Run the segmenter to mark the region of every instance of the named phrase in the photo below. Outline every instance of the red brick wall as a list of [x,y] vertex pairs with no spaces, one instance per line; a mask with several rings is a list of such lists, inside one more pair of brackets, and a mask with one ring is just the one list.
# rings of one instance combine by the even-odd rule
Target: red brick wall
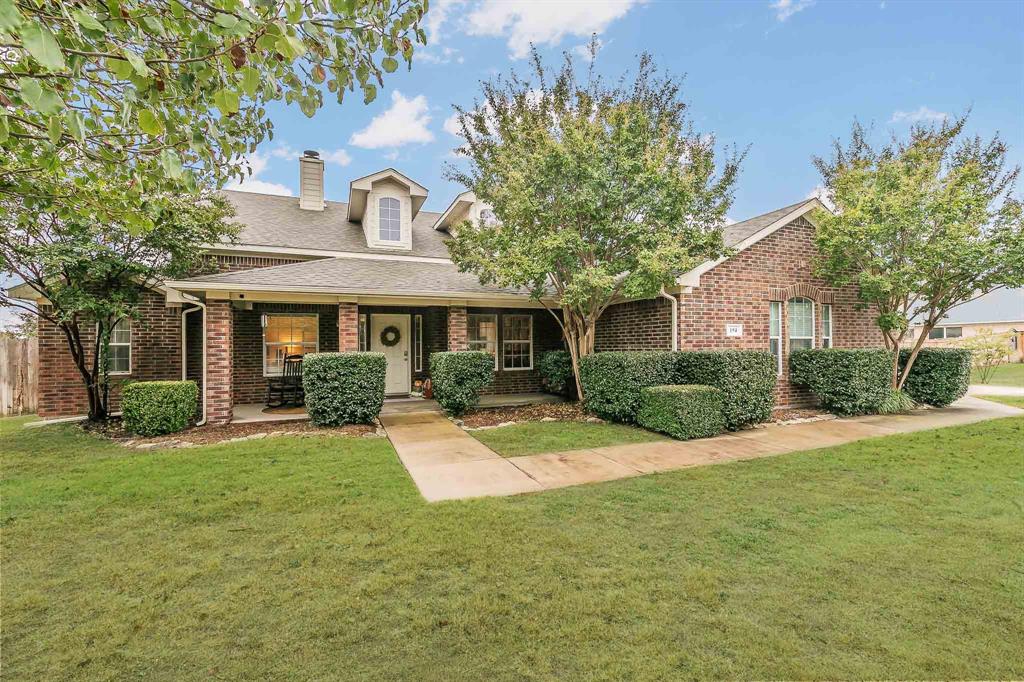
[[595,332],[595,352],[631,350],[672,350],[671,327],[672,305],[666,298],[660,298],[629,302],[611,306],[605,310],[598,322]]
[[447,349],[451,351],[459,351],[467,349],[467,333],[466,308],[462,306],[452,306],[448,308],[448,321],[447,328],[448,334]]
[[337,307],[337,324],[338,350],[341,352],[354,352],[359,350],[358,345],[358,306],[354,303],[339,303]]
[[230,300],[209,300],[207,304],[207,379],[208,385],[206,390],[207,404],[207,421],[211,424],[224,424],[231,421],[233,414],[233,397],[232,393],[233,375],[233,313]]
[[[143,293],[140,309],[141,320],[131,322],[131,374],[111,377],[110,411],[119,410],[119,385],[127,380],[176,380],[181,378],[180,337],[180,309],[165,307],[163,294],[149,291]],[[64,333],[57,327],[40,318],[39,323],[39,363],[38,416],[45,418],[83,415],[88,413],[88,401],[82,378],[72,360]],[[82,325],[84,343],[90,348],[95,341],[94,325],[86,323]]]
[[199,270],[205,274],[241,271],[289,264],[304,261],[309,259],[281,257],[258,256],[224,255],[211,256],[205,267]]

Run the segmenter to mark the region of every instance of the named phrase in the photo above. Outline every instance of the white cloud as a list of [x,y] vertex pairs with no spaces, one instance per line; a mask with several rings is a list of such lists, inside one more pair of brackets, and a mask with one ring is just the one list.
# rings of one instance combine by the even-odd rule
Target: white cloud
[[[588,62],[592,61],[592,58],[589,40],[588,42],[579,44],[573,48],[573,52],[579,57]],[[602,51],[607,44],[599,39],[596,42],[596,53],[600,53],[601,49]]]
[[432,48],[428,47],[416,52],[414,58],[430,64],[447,64],[453,62],[460,64],[464,63],[464,58],[457,49],[449,47]]
[[266,154],[255,153],[243,158],[243,163],[248,165],[252,172],[243,181],[237,181],[225,186],[225,190],[231,190],[285,196],[294,196],[294,191],[289,187],[282,184],[269,182],[257,178],[267,167],[268,159]]
[[454,136],[461,137],[461,132],[462,134],[457,112],[444,120],[443,127],[444,131]]
[[776,21],[783,22],[787,20],[795,14],[814,5],[816,0],[772,0],[769,5],[775,12]]
[[825,188],[822,184],[818,184],[808,194],[805,199],[817,198],[829,209],[835,211],[835,206],[827,195]]
[[574,0],[539,2],[532,0],[485,0],[468,15],[466,22],[466,32],[472,35],[501,37],[506,39],[508,48],[514,58],[525,58],[529,53],[530,44],[556,46],[567,36],[588,37],[593,34],[600,34],[614,21],[621,18],[644,0],[592,0],[585,2]]
[[[349,165],[352,160],[351,156],[343,149],[339,148],[334,150],[317,149],[320,156],[326,163],[333,163],[343,167]],[[295,160],[302,156],[302,152],[292,147],[286,143],[282,143],[270,151],[270,155],[279,158]]]
[[944,120],[948,118],[948,114],[936,111],[923,105],[914,111],[895,111],[892,116],[890,123],[898,123],[907,122],[911,123],[926,122],[936,122]]
[[367,127],[353,134],[348,143],[361,148],[373,149],[402,146],[406,144],[431,142],[434,138],[428,127],[431,118],[428,111],[428,104],[425,96],[420,95],[410,99],[405,97],[397,90],[392,93],[392,103],[391,107],[374,117]]

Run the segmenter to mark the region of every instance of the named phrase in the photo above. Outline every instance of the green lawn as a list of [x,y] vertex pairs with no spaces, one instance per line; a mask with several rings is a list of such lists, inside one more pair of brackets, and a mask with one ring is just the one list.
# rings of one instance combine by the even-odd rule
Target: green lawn
[[580,422],[532,422],[479,431],[469,432],[475,437],[500,455],[507,457],[598,447],[613,445],[664,440],[663,436],[638,428],[617,424],[599,424]]
[[336,437],[278,438],[183,450],[141,451],[123,449],[63,426],[21,431],[13,420],[0,422],[2,517],[2,642],[4,679],[82,680],[163,679],[431,679],[930,678],[1024,678],[1024,448],[1024,417],[963,427],[867,441],[828,450],[712,466],[518,497],[424,504],[386,440]]
[[[1001,365],[995,368],[988,384],[999,385],[1020,386],[1024,387],[1024,363],[1014,363]],[[980,384],[981,380],[977,371],[973,371],[971,381],[974,384]]]
[[1020,396],[977,396],[987,400],[992,401],[1019,408],[1024,409],[1024,397]]

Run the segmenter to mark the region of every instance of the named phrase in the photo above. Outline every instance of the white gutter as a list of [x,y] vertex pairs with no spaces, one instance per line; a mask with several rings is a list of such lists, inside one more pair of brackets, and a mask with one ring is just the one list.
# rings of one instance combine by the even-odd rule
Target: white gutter
[[195,426],[203,426],[207,420],[207,349],[206,345],[207,331],[207,310],[205,304],[196,298],[183,292],[179,292],[180,296],[188,302],[198,306],[187,310],[183,309],[181,315],[181,351],[182,381],[187,379],[186,319],[185,315],[199,310],[203,310],[202,345],[202,407],[201,418]]
[[679,351],[679,331],[678,327],[679,311],[679,303],[677,298],[667,293],[664,287],[662,287],[659,295],[669,300],[672,305],[672,351]]

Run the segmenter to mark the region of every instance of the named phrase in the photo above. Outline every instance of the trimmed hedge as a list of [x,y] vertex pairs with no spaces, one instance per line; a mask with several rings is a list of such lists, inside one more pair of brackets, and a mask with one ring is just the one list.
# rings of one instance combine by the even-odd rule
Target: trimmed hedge
[[576,391],[570,352],[563,350],[553,350],[541,353],[538,359],[538,370],[544,390],[557,395],[573,395]]
[[143,436],[155,436],[178,432],[186,428],[195,414],[199,395],[196,381],[148,381],[128,383],[123,386],[121,394],[121,407],[123,424],[129,432]]
[[667,385],[642,388],[640,405],[637,415],[638,424],[647,429],[663,433],[680,440],[711,437],[725,430],[726,424],[724,413],[725,394],[719,389],[705,385]]
[[[904,386],[904,390],[916,402],[938,407],[945,407],[966,394],[970,380],[972,355],[970,349],[954,348],[921,348]],[[901,369],[905,365],[910,353],[910,349],[903,349],[900,354]]]
[[430,371],[433,395],[442,408],[458,417],[478,403],[480,390],[492,382],[494,374],[494,356],[482,351],[445,351],[432,353],[430,357]]
[[642,389],[653,386],[679,383],[675,379],[675,360],[673,352],[661,351],[639,351],[635,352],[606,352],[591,354],[580,359],[580,379],[584,393],[586,409],[605,419],[629,423],[635,422],[640,403]]
[[303,383],[306,407],[312,422],[319,426],[337,426],[352,423],[370,423],[379,415],[384,401],[385,391],[386,360],[383,353],[375,352],[307,353],[303,360]]
[[790,380],[794,385],[806,387],[820,400],[822,407],[838,415],[875,414],[891,394],[893,354],[883,349],[805,349],[793,351],[789,358]]
[[719,389],[723,395],[723,411],[726,429],[735,430],[750,425],[769,421],[775,404],[775,393],[777,373],[774,357],[769,352],[752,350],[717,350],[713,351],[683,351],[675,353],[676,360],[675,383],[689,385],[707,385]]

